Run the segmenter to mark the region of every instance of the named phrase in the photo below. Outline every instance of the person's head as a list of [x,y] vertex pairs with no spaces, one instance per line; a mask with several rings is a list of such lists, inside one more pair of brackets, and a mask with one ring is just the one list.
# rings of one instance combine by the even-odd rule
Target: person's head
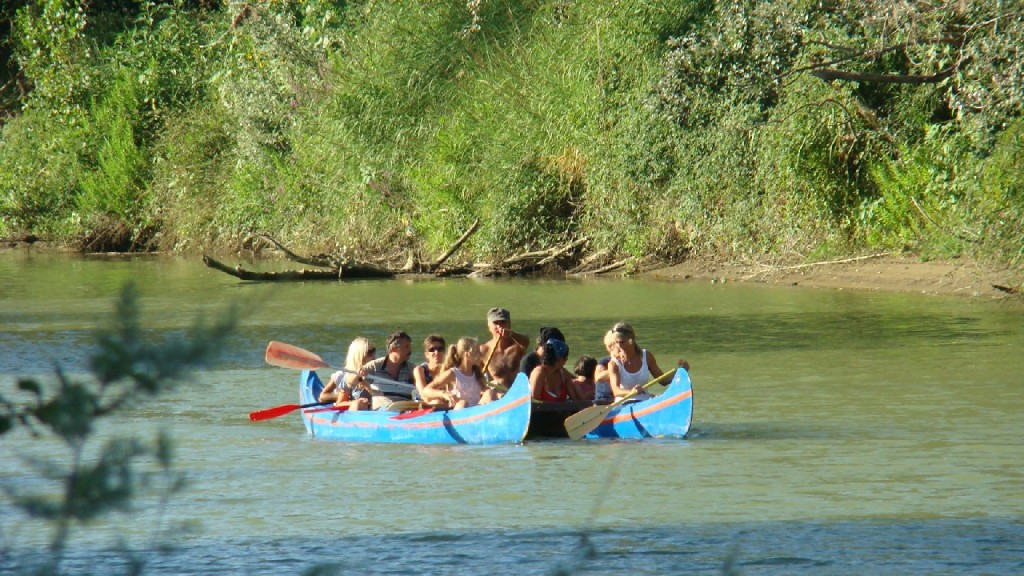
[[559,365],[560,360],[563,365],[569,354],[569,347],[563,340],[555,339],[549,339],[543,345],[542,364],[549,366]]
[[400,330],[390,333],[386,340],[387,352],[389,359],[395,362],[403,362],[408,359],[411,355],[412,350],[411,345],[411,337],[405,332]]
[[608,354],[613,355],[614,350],[616,346],[615,338],[615,334],[610,330],[605,333],[603,340],[603,344]]
[[348,349],[345,364],[345,369],[355,371],[360,369],[361,367],[375,358],[376,351],[375,347],[371,341],[364,337],[357,337],[351,343]]
[[593,380],[597,364],[597,360],[590,356],[584,355],[577,360],[574,366],[573,373],[578,376],[582,376],[588,380]]
[[470,337],[462,337],[454,344],[449,346],[444,361],[443,368],[449,368],[456,366],[460,366],[464,360],[470,360],[475,366],[480,355],[479,350],[479,345],[477,339]]
[[538,353],[542,353],[541,349],[547,341],[553,339],[560,340],[564,342],[566,339],[561,331],[555,327],[540,327],[536,343],[537,342]]
[[428,362],[433,365],[440,364],[444,357],[446,350],[446,343],[444,338],[437,334],[430,334],[423,340],[424,355]]
[[493,336],[500,336],[511,328],[511,324],[510,313],[507,309],[496,307],[490,309],[487,314],[488,329]]
[[631,325],[625,322],[618,322],[611,328],[610,333],[616,346],[624,352],[633,351],[639,353],[640,349],[636,342],[635,331]]

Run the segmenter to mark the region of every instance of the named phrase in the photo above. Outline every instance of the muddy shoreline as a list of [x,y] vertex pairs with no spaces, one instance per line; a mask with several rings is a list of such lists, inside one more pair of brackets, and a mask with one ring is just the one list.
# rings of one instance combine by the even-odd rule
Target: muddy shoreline
[[925,261],[913,257],[889,255],[877,255],[838,259],[833,261],[799,265],[736,264],[692,261],[644,272],[638,276],[667,280],[752,283],[839,290],[883,291],[998,299],[1009,298],[1022,299],[1020,279],[1007,269],[999,269],[967,260]]

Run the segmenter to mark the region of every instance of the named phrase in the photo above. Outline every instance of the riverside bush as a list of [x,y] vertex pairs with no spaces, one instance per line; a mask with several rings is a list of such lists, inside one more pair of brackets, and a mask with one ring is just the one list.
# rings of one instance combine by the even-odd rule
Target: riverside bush
[[[1018,213],[1024,198],[989,194],[983,180],[1012,184],[1015,161],[1002,136],[1022,117],[1024,23],[1020,2],[925,4],[733,0],[724,3],[655,1],[410,3],[369,0],[339,4],[322,0],[216,5],[186,2],[126,4],[127,20],[99,5],[87,11],[45,11],[72,2],[33,0],[18,19],[19,66],[36,87],[23,100],[21,113],[48,112],[56,129],[26,133],[50,119],[8,120],[0,150],[0,174],[23,174],[20,167],[41,166],[39,150],[55,151],[58,171],[31,175],[1,190],[0,205],[8,232],[48,229],[67,239],[94,215],[109,217],[111,204],[127,205],[129,182],[139,200],[125,223],[133,231],[153,230],[162,247],[182,250],[235,249],[253,233],[270,232],[296,248],[381,256],[417,251],[428,257],[444,250],[476,219],[482,227],[460,253],[466,259],[495,259],[587,236],[591,251],[608,250],[611,256],[677,260],[688,255],[798,260],[886,247],[1020,261],[1006,216]],[[135,84],[135,117],[120,126],[102,116],[127,92],[124,71],[143,68]],[[50,39],[40,32],[56,18],[70,26]],[[116,137],[101,139],[101,123]]]

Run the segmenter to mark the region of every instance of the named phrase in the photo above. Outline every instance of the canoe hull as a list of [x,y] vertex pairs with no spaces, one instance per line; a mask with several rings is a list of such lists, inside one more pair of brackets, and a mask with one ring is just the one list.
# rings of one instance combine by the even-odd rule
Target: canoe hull
[[[525,438],[529,423],[531,408],[528,379],[522,374],[502,399],[487,404],[456,410],[434,412],[408,419],[393,419],[395,412],[371,410],[335,412],[302,412],[302,419],[309,434],[316,437],[348,441],[398,443],[437,444],[496,444],[521,443]],[[315,371],[303,371],[300,377],[300,404],[316,402],[322,383]]]
[[688,433],[692,419],[693,405],[692,387],[688,373],[684,368],[678,368],[671,382],[662,394],[649,399],[633,403],[626,403],[609,412],[601,424],[585,437],[590,438],[616,438],[639,439],[653,437],[685,438]]

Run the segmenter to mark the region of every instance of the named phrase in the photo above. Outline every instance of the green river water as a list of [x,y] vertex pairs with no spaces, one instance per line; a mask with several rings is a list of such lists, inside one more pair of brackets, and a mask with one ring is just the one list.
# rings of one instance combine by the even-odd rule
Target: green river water
[[[85,258],[16,249],[0,254],[0,392],[12,398],[17,376],[51,374],[56,362],[73,375],[84,372],[88,355],[123,283],[132,280],[140,291],[144,324],[156,334],[178,331],[235,303],[245,311],[241,326],[214,366],[177,391],[107,425],[102,433],[147,435],[165,428],[176,440],[178,466],[189,477],[189,488],[163,507],[142,497],[137,511],[76,530],[64,567],[69,573],[112,573],[124,567],[119,538],[138,551],[148,574],[297,574],[317,566],[345,574],[476,574],[499,571],[520,574],[1024,574],[1024,308],[1018,302],[801,288],[628,280],[464,280],[330,282],[285,284],[247,283],[204,267],[198,258]],[[414,360],[421,359],[419,343],[428,332],[486,337],[485,312],[494,305],[511,309],[513,327],[533,338],[541,325],[558,325],[567,336],[571,360],[584,353],[601,356],[601,334],[618,319],[632,322],[641,345],[655,352],[663,366],[689,359],[695,399],[694,423],[688,440],[594,441],[545,440],[512,446],[405,446],[352,444],[308,438],[297,415],[259,423],[248,422],[249,411],[297,401],[298,373],[264,364],[263,352],[270,339],[297,344],[340,366],[350,339],[365,334],[380,343],[397,327],[414,336]],[[51,533],[49,527],[21,516],[0,494],[0,573],[18,572],[38,561]],[[20,432],[1,436],[0,483],[14,490],[48,486],[24,463],[26,455],[59,454],[55,447]]]

